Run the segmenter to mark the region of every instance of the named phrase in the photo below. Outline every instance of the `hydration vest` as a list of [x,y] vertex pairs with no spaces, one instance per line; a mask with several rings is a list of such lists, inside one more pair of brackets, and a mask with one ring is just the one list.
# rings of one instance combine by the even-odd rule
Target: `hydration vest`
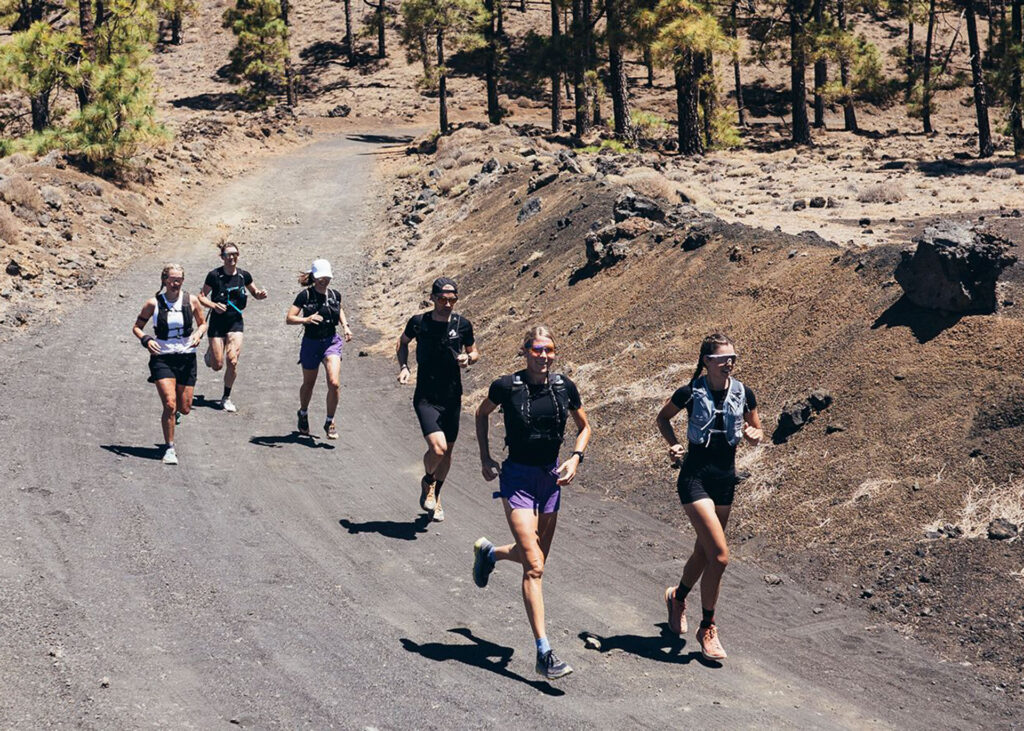
[[[178,310],[171,308],[163,293],[159,293],[156,298],[157,302],[157,317],[154,329],[157,340],[168,340],[169,328],[167,318],[169,312]],[[182,291],[178,301],[182,318],[182,328],[174,337],[189,337],[192,333],[193,315],[189,293]]]
[[214,301],[226,304],[230,302],[239,310],[244,310],[247,304],[247,291],[244,283],[245,279],[241,270],[237,269],[235,276],[241,278],[242,284],[235,286],[219,289],[217,299]]
[[564,439],[564,432],[569,413],[569,392],[562,374],[549,374],[547,384],[554,405],[555,415],[554,423],[550,423],[544,428],[539,428],[530,412],[530,395],[529,388],[520,374],[511,375],[511,391],[507,408],[503,408],[506,430],[506,445],[515,440],[556,442],[561,443]]
[[324,324],[333,325],[337,325],[340,320],[340,314],[341,310],[340,297],[335,291],[328,288],[325,295],[325,302],[321,305],[314,301],[313,296],[314,288],[309,286],[310,293],[303,308],[304,315],[320,314],[324,320]]
[[[453,312],[449,318],[444,337],[441,341],[442,345],[450,350],[455,354],[457,354],[462,345],[458,341],[460,316]],[[430,313],[424,313],[423,317],[418,320],[414,325],[415,334],[418,339],[421,332],[425,329],[422,325],[423,319],[431,317]]]
[[[731,377],[728,391],[720,409],[716,407],[713,395],[705,377],[701,377],[692,383],[692,409],[689,419],[687,437],[690,443],[708,446],[713,433],[722,434],[730,446],[737,446],[741,440],[744,421],[745,401],[745,386],[738,380]],[[715,428],[718,415],[723,417],[723,429]]]

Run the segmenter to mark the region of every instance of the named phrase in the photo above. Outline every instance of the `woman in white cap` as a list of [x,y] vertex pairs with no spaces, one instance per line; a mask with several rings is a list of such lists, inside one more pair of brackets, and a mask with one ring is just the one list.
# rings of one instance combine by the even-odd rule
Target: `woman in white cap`
[[326,404],[327,414],[324,429],[328,439],[337,439],[337,431],[334,418],[340,396],[340,369],[342,354],[342,339],[337,333],[337,325],[341,325],[345,341],[351,341],[352,335],[340,299],[340,292],[328,287],[333,276],[330,264],[326,259],[316,259],[310,270],[299,275],[299,283],[305,287],[296,297],[286,317],[286,324],[305,326],[298,362],[303,369],[303,381],[300,391],[300,408],[298,412],[298,432],[304,435],[309,435],[308,407],[321,362],[324,368],[328,385]]

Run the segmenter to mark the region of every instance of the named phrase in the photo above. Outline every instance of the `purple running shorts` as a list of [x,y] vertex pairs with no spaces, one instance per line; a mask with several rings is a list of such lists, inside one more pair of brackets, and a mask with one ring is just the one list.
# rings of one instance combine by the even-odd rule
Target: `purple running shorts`
[[499,480],[500,490],[493,496],[507,499],[512,509],[527,509],[544,514],[559,512],[561,488],[557,483],[556,464],[544,466],[532,466],[506,460],[502,464]]
[[298,363],[306,370],[317,370],[324,359],[329,356],[342,356],[343,339],[336,334],[328,338],[318,339],[304,337],[301,341],[300,351]]

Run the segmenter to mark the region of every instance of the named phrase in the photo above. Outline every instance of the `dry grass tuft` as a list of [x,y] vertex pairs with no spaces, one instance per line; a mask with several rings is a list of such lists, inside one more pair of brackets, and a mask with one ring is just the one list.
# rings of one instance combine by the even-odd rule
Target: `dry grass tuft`
[[34,212],[39,212],[45,209],[45,202],[35,185],[21,175],[14,174],[0,180],[0,199],[14,205],[18,205]]
[[452,192],[457,186],[468,186],[468,182],[478,171],[476,164],[474,163],[448,171],[439,178],[437,185],[438,189],[441,193],[446,195]]
[[998,518],[1003,518],[1019,526],[1024,526],[1024,477],[999,486],[992,483],[980,482],[972,485],[966,492],[960,520],[956,523],[968,537],[985,536],[990,522]]
[[5,208],[0,208],[0,238],[4,243],[12,245],[18,242],[20,235],[20,227],[15,217]]
[[887,181],[882,183],[872,186],[858,193],[857,200],[863,203],[881,203],[892,204],[904,200],[906,193],[901,183],[894,181]]
[[1015,174],[1014,170],[1005,167],[1003,168],[993,168],[986,173],[987,177],[995,179],[1004,180],[1012,178]]
[[622,177],[625,184],[631,187],[639,194],[652,198],[658,198],[673,203],[680,202],[677,184],[667,178],[658,171],[647,168],[637,168],[626,172]]

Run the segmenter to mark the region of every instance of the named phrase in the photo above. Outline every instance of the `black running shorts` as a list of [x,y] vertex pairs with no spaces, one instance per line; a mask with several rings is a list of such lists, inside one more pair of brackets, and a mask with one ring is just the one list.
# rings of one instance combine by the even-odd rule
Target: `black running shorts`
[[222,338],[226,337],[228,333],[244,331],[244,320],[240,317],[223,316],[216,313],[211,313],[207,335],[208,338]]
[[682,504],[690,504],[702,499],[711,499],[716,506],[729,506],[733,503],[735,487],[738,481],[735,471],[726,471],[707,467],[695,469],[687,469],[684,465],[677,482],[677,491]]
[[154,384],[157,380],[166,379],[175,379],[178,386],[194,386],[197,379],[197,361],[195,353],[178,353],[172,354],[151,355],[149,363],[150,373],[149,382]]
[[422,399],[414,399],[413,405],[420,423],[423,436],[440,431],[444,433],[446,440],[450,444],[456,441],[459,431],[461,411],[461,398],[457,398],[441,403],[435,403]]

